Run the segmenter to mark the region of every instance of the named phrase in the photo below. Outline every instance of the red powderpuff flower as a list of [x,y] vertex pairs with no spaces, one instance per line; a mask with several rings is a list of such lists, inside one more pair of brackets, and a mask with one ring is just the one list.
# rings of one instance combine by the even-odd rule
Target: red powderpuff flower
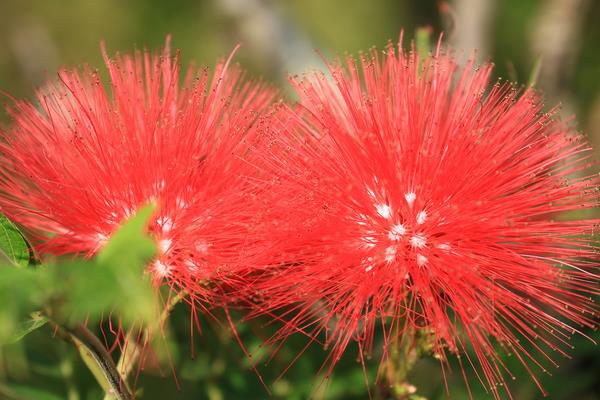
[[280,262],[267,267],[257,287],[265,299],[257,313],[272,313],[279,308],[287,322],[278,339],[300,330],[314,338],[325,332],[325,345],[331,348],[331,366],[337,362],[351,340],[358,342],[361,354],[370,352],[376,327],[381,322],[385,340],[382,362],[389,361],[388,345],[417,330],[427,333],[446,370],[448,354],[463,355],[462,365],[471,365],[496,399],[508,373],[498,352],[498,344],[519,359],[536,382],[536,371],[554,363],[551,352],[562,353],[571,335],[593,326],[596,307],[589,295],[598,293],[597,244],[590,236],[598,220],[577,219],[581,211],[598,205],[597,177],[585,177],[591,155],[587,143],[558,120],[555,111],[544,114],[541,99],[531,90],[517,90],[508,84],[489,84],[492,65],[459,67],[451,54],[438,49],[435,55],[424,59],[389,46],[383,57],[374,51],[371,55],[329,66],[330,77],[317,72],[292,81],[300,100],[298,109],[281,109],[277,125],[262,136],[271,150],[259,167],[270,176],[270,212],[280,222],[269,226],[280,249]]
[[103,54],[110,78],[109,91],[104,87],[98,73],[86,67],[82,72],[65,70],[59,71],[58,80],[38,92],[39,105],[18,101],[8,110],[14,121],[11,128],[1,132],[0,157],[0,206],[3,213],[24,227],[42,255],[83,254],[91,256],[97,252],[121,223],[144,204],[154,200],[160,206],[148,229],[156,239],[160,253],[150,267],[154,279],[188,290],[192,297],[206,300],[204,282],[226,276],[226,265],[241,262],[252,252],[250,229],[256,216],[243,204],[251,188],[244,177],[249,166],[240,159],[248,150],[243,137],[254,128],[258,116],[269,106],[274,93],[259,84],[244,82],[238,69],[228,69],[229,61],[218,64],[212,77],[207,70],[196,72],[190,68],[182,84],[177,57],[171,58],[168,41],[162,55],[152,55],[147,52],[109,58],[103,49]]

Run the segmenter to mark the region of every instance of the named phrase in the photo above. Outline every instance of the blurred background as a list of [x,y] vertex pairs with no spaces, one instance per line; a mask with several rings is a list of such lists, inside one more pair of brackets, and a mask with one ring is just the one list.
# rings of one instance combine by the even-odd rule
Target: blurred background
[[[384,47],[389,40],[396,41],[403,28],[406,46],[418,27],[431,26],[434,39],[444,30],[444,41],[468,55],[476,48],[478,61],[494,60],[496,76],[525,85],[540,55],[542,60],[537,83],[549,106],[560,103],[564,117],[577,116],[577,128],[589,136],[600,156],[600,0],[461,0],[447,1],[373,0],[169,0],[101,0],[0,0],[0,90],[17,98],[31,98],[35,87],[54,77],[57,68],[87,63],[102,70],[99,42],[104,40],[110,53],[146,48],[160,49],[168,33],[173,34],[173,47],[181,49],[182,64],[213,65],[217,58],[227,56],[237,43],[243,44],[235,59],[251,74],[285,88],[286,75],[322,67],[316,48],[327,57]],[[142,373],[137,384],[144,390],[144,399],[261,399],[270,397],[228,328],[211,319],[203,319],[204,333],[195,339],[195,354],[192,358],[188,309],[179,305],[171,321],[172,367],[150,368]],[[42,329],[26,338],[30,368],[26,375],[8,377],[0,386],[16,389],[23,399],[59,399],[67,397],[63,383],[66,367],[83,400],[102,398],[93,380],[72,349]],[[326,352],[315,346],[305,349],[305,342],[300,338],[289,341],[270,364],[260,362],[257,366],[275,399],[302,399],[323,396],[323,392],[314,388],[320,383],[316,373],[325,359]],[[549,374],[535,371],[552,399],[600,399],[600,349],[589,340],[576,336],[571,359],[560,359],[560,369],[547,367]],[[368,399],[368,389],[354,348],[349,350],[331,378],[325,399]],[[421,395],[429,399],[446,399],[442,375],[435,359],[424,359],[417,364],[411,379]],[[518,378],[510,386],[516,400],[544,398],[518,361],[506,355],[505,363]],[[241,338],[251,351],[270,333],[263,320],[240,326]],[[453,400],[469,398],[458,366],[446,376]],[[467,371],[475,399],[489,398],[471,371]],[[372,383],[379,362],[376,353],[367,365],[367,373]],[[280,378],[279,374],[304,350],[304,355]],[[6,113],[0,111],[0,124],[9,122]],[[599,332],[586,332],[599,342]],[[1,94],[2,103],[10,102],[6,94]],[[40,389],[33,392],[24,385]]]

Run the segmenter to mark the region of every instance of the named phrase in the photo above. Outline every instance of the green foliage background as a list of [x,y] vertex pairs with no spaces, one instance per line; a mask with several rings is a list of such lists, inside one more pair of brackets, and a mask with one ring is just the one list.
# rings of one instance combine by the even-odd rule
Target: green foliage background
[[[201,65],[213,65],[217,58],[227,55],[238,42],[243,44],[235,59],[253,74],[283,87],[287,72],[298,72],[280,59],[295,56],[293,51],[277,58],[268,49],[294,43],[294,36],[309,48],[317,48],[327,56],[384,47],[388,40],[397,40],[401,28],[409,39],[417,27],[431,24],[435,36],[448,25],[447,14],[441,12],[438,1],[380,0],[369,1],[319,0],[194,1],[40,0],[1,0],[0,5],[0,89],[18,98],[31,98],[35,87],[52,77],[61,65],[75,66],[85,62],[101,68],[99,41],[105,39],[109,52],[130,51],[133,47],[159,49],[168,33],[172,33],[174,48],[181,48],[182,65],[194,60]],[[137,384],[146,399],[269,399],[269,394],[250,365],[256,361],[246,357],[223,315],[201,316],[202,333],[190,338],[190,314],[188,305],[179,304],[171,315],[167,341],[171,361],[150,367],[141,373]],[[23,342],[3,347],[0,356],[0,398],[43,400],[62,399],[101,399],[102,392],[72,346],[55,336],[47,324],[26,336]],[[598,143],[600,104],[600,51],[600,2],[590,1],[579,24],[580,34],[573,46],[572,69],[561,86],[567,111],[577,113],[580,128],[589,134],[592,141]],[[537,56],[528,43],[531,31],[547,3],[540,0],[507,0],[497,1],[488,38],[490,53],[485,55],[496,62],[496,75],[525,82]],[[274,399],[304,399],[326,395],[317,372],[326,358],[326,352],[317,346],[306,347],[305,339],[298,337],[290,340],[267,365],[263,358],[255,362]],[[559,369],[547,368],[552,375],[536,371],[552,399],[600,399],[600,349],[587,339],[575,336],[572,359],[561,359]],[[19,275],[21,290],[7,284],[19,270],[3,273],[0,283],[0,336],[14,320],[9,319],[6,309],[47,299],[39,285],[46,288],[55,275],[29,279],[28,275]],[[367,399],[368,392],[355,348],[350,348],[328,385],[326,399]],[[264,6],[280,20],[289,40],[268,36],[258,43],[244,26],[252,21],[251,14],[233,12],[222,3]],[[435,359],[423,359],[414,369],[412,379],[421,395],[431,399],[446,399],[442,375]],[[91,301],[97,307],[115,300],[113,282],[108,272],[94,280],[94,287],[86,287],[73,293],[77,299]],[[245,346],[260,355],[260,345],[276,328],[261,319],[238,325],[238,332]],[[516,400],[544,398],[515,358],[505,356],[506,363],[518,378],[510,386]],[[452,399],[467,399],[468,395],[456,363],[447,378]],[[474,374],[468,371],[474,399],[488,398]],[[368,363],[369,380],[373,382],[378,362],[378,353]],[[301,351],[305,352],[283,376],[279,376]],[[15,247],[13,257],[22,260],[25,249]],[[133,238],[144,254],[143,238]],[[587,332],[595,341],[600,341],[599,332]],[[66,285],[65,281],[53,283],[55,291]],[[15,293],[31,293],[20,302]],[[2,222],[2,232],[10,231],[10,226]],[[0,122],[8,122],[7,116],[0,112]],[[130,304],[131,298],[121,298],[121,304]],[[109,258],[118,265],[124,260]],[[135,304],[148,310],[149,304]],[[548,93],[549,102],[557,101]]]

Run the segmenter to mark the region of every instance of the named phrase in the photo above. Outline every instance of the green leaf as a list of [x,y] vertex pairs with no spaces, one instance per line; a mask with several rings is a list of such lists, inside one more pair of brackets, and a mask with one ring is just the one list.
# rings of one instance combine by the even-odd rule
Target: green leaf
[[528,79],[527,87],[531,88],[535,86],[539,77],[540,72],[542,64],[542,56],[538,56],[535,61],[533,66],[530,72]]
[[157,298],[146,270],[148,263],[156,253],[155,241],[147,235],[148,220],[154,211],[154,204],[142,208],[134,217],[124,223],[121,227],[109,240],[105,247],[94,260],[75,261],[61,265],[56,269],[60,276],[55,280],[57,285],[62,286],[67,299],[64,305],[67,317],[73,321],[84,319],[97,319],[104,313],[113,311],[125,323],[141,323],[154,320],[158,317]]
[[[113,393],[113,398],[122,399],[132,397],[118,393],[120,379],[117,371],[102,345],[94,336],[88,337],[75,328],[82,319],[92,323],[108,313],[113,313],[123,324],[131,326],[140,324],[148,326],[159,320],[161,309],[156,292],[152,285],[146,269],[156,252],[155,240],[147,234],[147,225],[156,206],[150,205],[140,209],[136,215],[124,223],[109,240],[104,249],[93,259],[78,259],[47,264],[40,268],[32,269],[0,268],[0,339],[20,338],[47,322],[41,317],[22,328],[20,323],[25,315],[43,307],[50,309],[52,321],[60,326],[68,333],[79,350],[81,357],[104,389]],[[44,399],[41,395],[33,398]]]
[[18,228],[8,219],[4,216],[0,214],[0,262],[9,263],[21,267],[25,267],[29,264],[30,256],[29,246],[28,245]]
[[15,384],[4,384],[0,383],[0,392],[1,398],[11,400],[61,400],[65,398],[59,395],[42,390],[27,386]]
[[117,264],[125,264],[132,263],[138,266],[145,263],[155,255],[155,246],[154,242],[146,233],[149,220],[156,208],[156,204],[149,204],[142,208],[131,218],[122,225],[118,231],[114,234],[101,252],[96,256],[96,261],[100,264],[107,264],[111,266]]
[[31,314],[31,318],[22,324],[17,330],[14,334],[12,338],[6,343],[8,344],[15,343],[23,339],[27,335],[45,325],[49,320],[39,312],[35,312]]
[[46,303],[48,298],[47,291],[47,275],[32,269],[10,268],[0,268],[0,344],[13,343],[26,328],[23,327],[23,322],[31,318],[31,313],[42,308]]
[[45,377],[49,377],[55,379],[63,379],[64,377],[63,373],[61,370],[60,365],[54,364],[48,364],[50,365],[45,364],[30,362],[29,365],[29,370],[34,373]]

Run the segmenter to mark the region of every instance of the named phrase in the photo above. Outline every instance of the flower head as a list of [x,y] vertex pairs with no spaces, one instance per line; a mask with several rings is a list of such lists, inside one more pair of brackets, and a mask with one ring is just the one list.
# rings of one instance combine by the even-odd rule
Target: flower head
[[239,263],[249,253],[251,238],[249,232],[254,216],[244,204],[249,185],[242,177],[248,167],[240,158],[248,152],[244,136],[253,129],[258,117],[269,105],[274,92],[258,84],[243,82],[239,69],[228,67],[229,61],[219,64],[212,75],[206,70],[196,72],[190,68],[182,83],[177,57],[171,58],[168,41],[162,55],[152,55],[147,52],[111,58],[102,50],[110,79],[108,89],[104,86],[97,71],[86,68],[82,71],[60,70],[57,82],[51,83],[38,92],[39,105],[19,101],[9,111],[13,119],[12,127],[1,132],[0,157],[0,206],[2,212],[26,228],[42,255],[83,254],[90,256],[96,253],[121,223],[147,202],[157,202],[158,210],[149,227],[157,242],[159,255],[149,268],[154,278],[189,290],[193,296],[202,297],[204,281],[217,278],[229,263]]
[[[578,211],[598,206],[598,178],[585,176],[591,154],[587,143],[557,118],[554,112],[544,113],[541,99],[531,90],[517,90],[508,84],[489,84],[492,65],[458,67],[451,54],[440,51],[425,60],[389,46],[383,57],[378,53],[330,66],[330,77],[317,72],[292,81],[300,100],[297,108],[280,110],[279,125],[263,135],[271,150],[262,167],[271,174],[271,204],[283,217],[279,228],[287,240],[280,242],[281,262],[266,269],[260,288],[267,300],[258,307],[267,313],[283,307],[287,321],[281,338],[299,330],[312,336],[326,332],[326,344],[332,348],[331,359],[334,365],[351,341],[357,341],[361,351],[370,351],[377,322],[383,323],[386,345],[382,351],[387,358],[387,345],[416,330],[426,332],[444,363],[449,353],[464,354],[471,348],[476,357],[463,363],[479,370],[496,398],[499,384],[505,383],[505,368],[496,350],[497,342],[527,365],[553,363],[551,351],[560,351],[570,335],[593,325],[596,308],[589,295],[598,292],[597,250],[590,235],[598,221],[579,219]],[[529,351],[526,342],[531,342],[537,353]],[[535,380],[535,367],[527,367]]]

